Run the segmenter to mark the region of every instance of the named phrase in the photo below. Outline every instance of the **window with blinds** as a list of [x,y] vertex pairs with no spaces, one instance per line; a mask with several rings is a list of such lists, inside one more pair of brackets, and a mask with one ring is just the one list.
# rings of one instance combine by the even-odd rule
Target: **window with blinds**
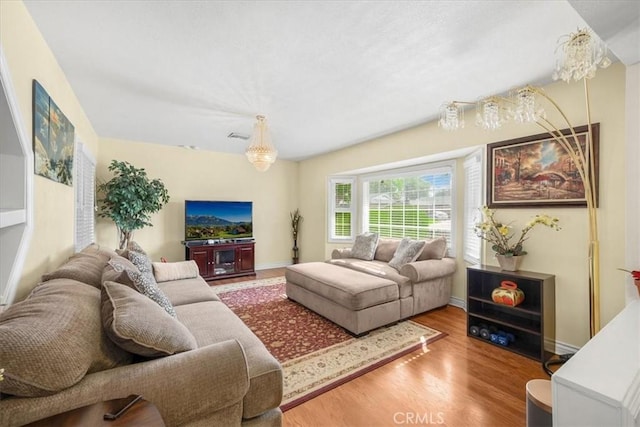
[[330,186],[329,239],[331,241],[346,241],[353,240],[354,236],[355,222],[355,178],[330,178]]
[[76,153],[74,161],[75,165],[75,209],[76,213],[75,224],[75,247],[78,252],[95,241],[95,219],[94,215],[95,195],[95,160],[90,152],[82,142],[76,142]]
[[482,172],[483,154],[482,150],[478,150],[465,158],[464,165],[465,188],[464,209],[464,259],[469,262],[474,263],[479,263],[481,255],[481,240],[476,234],[474,228],[475,224],[479,221],[480,209],[483,204],[483,185]]
[[454,211],[454,161],[435,166],[403,171],[395,171],[388,174],[363,177],[362,186],[363,195],[362,212],[363,230],[377,233],[382,237],[425,239],[433,239],[441,236],[446,238],[451,252],[454,244],[452,223],[455,219]]

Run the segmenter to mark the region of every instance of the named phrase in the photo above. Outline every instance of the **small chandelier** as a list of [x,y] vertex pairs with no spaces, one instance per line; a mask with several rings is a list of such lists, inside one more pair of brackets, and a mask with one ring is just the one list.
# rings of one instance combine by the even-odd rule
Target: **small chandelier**
[[506,120],[505,109],[502,104],[502,99],[497,97],[490,97],[481,100],[477,103],[476,112],[476,124],[486,130],[496,130],[502,127],[503,124]]
[[510,113],[514,120],[520,123],[526,123],[535,122],[546,117],[545,110],[536,103],[536,89],[530,86],[525,87],[514,90],[512,94],[512,101],[515,106],[514,108]]
[[607,47],[601,40],[596,37],[586,28],[584,28],[568,35],[561,37],[556,52],[558,56],[556,63],[556,68],[552,75],[553,80],[561,79],[567,82],[571,80],[576,81],[593,78],[598,67],[605,68],[611,65],[611,61],[607,56]]
[[254,129],[250,144],[246,149],[245,153],[250,163],[252,163],[256,169],[261,172],[268,170],[271,165],[275,162],[278,152],[272,144],[265,117],[261,115],[256,116],[257,120],[254,126]]
[[460,128],[464,128],[464,114],[462,106],[457,102],[453,101],[451,102],[443,104],[440,109],[440,119],[438,122],[438,126],[444,129],[449,131],[456,130]]

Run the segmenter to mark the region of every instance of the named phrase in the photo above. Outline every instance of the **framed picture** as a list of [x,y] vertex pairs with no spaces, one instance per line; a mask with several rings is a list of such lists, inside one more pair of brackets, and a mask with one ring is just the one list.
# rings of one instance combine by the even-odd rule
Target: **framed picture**
[[51,180],[72,186],[73,180],[74,127],[58,107],[45,90],[37,81],[33,79],[33,138],[34,160],[34,172]]
[[[490,208],[548,206],[586,206],[585,187],[574,163],[565,149],[547,133],[488,144],[487,203]],[[596,204],[598,199],[598,186],[599,122],[592,125],[595,173],[594,187]],[[580,146],[587,154],[587,126],[582,126],[575,129]],[[569,142],[574,144],[570,130],[566,129],[561,132],[568,137]]]

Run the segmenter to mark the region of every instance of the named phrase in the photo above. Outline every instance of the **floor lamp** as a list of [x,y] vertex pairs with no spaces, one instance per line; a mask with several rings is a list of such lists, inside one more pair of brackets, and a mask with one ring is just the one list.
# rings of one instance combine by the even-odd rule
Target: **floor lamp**
[[[588,81],[595,76],[598,67],[607,68],[611,63],[607,56],[607,49],[603,42],[587,29],[579,29],[577,32],[561,37],[556,51],[558,55],[557,65],[553,75],[554,80],[560,79],[566,81],[582,81],[584,89],[587,125],[586,140],[583,146],[573,125],[559,105],[540,88],[532,86],[526,86],[512,91],[509,97],[493,96],[482,99],[476,103],[461,101],[454,101],[443,104],[438,125],[446,130],[456,130],[464,126],[464,105],[476,104],[476,124],[486,129],[492,130],[500,128],[505,121],[512,120],[523,123],[534,122],[546,131],[567,153],[577,169],[583,184],[588,215],[589,240],[588,249],[590,336],[593,337],[600,329],[600,266],[597,215],[596,183],[593,129],[591,117],[589,85]],[[561,117],[565,125],[559,126],[548,119],[544,110],[537,104],[538,98],[545,100]],[[561,131],[566,125],[568,132]]]

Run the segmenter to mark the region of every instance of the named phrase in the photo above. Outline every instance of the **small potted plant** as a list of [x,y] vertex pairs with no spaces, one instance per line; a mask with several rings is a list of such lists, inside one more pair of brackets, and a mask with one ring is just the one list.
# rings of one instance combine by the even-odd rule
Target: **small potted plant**
[[495,210],[492,210],[485,206],[481,210],[483,219],[474,226],[477,236],[490,243],[492,248],[496,253],[496,257],[502,269],[509,271],[517,271],[522,256],[527,254],[523,247],[523,243],[528,239],[527,235],[532,229],[538,225],[543,225],[555,230],[560,230],[559,224],[559,219],[545,215],[537,215],[530,220],[521,231],[518,239],[514,244],[511,240],[516,234],[511,232],[512,226],[495,219]]

